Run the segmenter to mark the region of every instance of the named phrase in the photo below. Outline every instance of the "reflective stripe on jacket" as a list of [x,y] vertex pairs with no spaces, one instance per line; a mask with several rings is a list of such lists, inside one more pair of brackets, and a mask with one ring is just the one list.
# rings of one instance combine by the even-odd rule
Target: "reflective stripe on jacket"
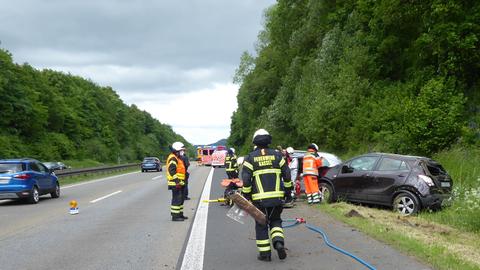
[[318,168],[322,166],[322,162],[320,157],[316,153],[309,150],[305,155],[303,159],[303,174],[306,175],[312,175],[317,176],[319,175],[318,170]]
[[176,186],[177,184],[184,185],[184,182],[186,174],[186,170],[185,165],[182,159],[177,157],[174,153],[172,153],[168,156],[167,161],[167,178],[168,186]]
[[236,155],[228,155],[228,153],[225,159],[225,167],[227,172],[236,171],[238,168],[237,159]]
[[244,185],[241,191],[246,194],[251,194],[251,197],[254,202],[258,202],[265,206],[269,206],[280,205],[285,195],[285,191],[290,192],[293,187],[291,179],[290,171],[283,156],[278,152],[272,149],[264,148],[257,149],[249,154],[243,163],[242,178]]

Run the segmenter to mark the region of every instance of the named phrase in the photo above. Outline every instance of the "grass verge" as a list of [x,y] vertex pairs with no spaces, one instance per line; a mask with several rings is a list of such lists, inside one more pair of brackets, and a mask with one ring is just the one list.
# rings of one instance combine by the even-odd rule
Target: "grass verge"
[[74,176],[68,177],[60,177],[59,179],[60,185],[65,185],[77,183],[96,179],[103,178],[111,176],[119,175],[131,172],[140,171],[140,169],[138,168],[127,168],[129,169],[125,169],[112,172],[107,172],[91,173],[83,175]]
[[446,270],[454,269],[471,270],[480,268],[480,234],[472,232],[466,232],[454,227],[437,223],[420,217],[402,217],[391,211],[353,205],[342,202],[328,205],[321,205],[320,209],[324,212],[343,222],[356,228],[370,236],[388,244],[405,253],[416,257],[420,260],[431,265],[436,269]]

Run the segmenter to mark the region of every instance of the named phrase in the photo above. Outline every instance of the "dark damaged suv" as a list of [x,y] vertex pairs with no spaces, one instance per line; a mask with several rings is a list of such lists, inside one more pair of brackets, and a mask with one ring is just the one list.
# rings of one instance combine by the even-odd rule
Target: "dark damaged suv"
[[379,153],[372,153],[359,156],[333,167],[319,180],[321,189],[324,193],[325,199],[329,202],[341,199],[349,201],[391,206],[400,213],[406,215],[413,214],[424,208],[440,208],[443,200],[449,197],[452,189],[452,179],[439,163],[431,159],[424,157]]

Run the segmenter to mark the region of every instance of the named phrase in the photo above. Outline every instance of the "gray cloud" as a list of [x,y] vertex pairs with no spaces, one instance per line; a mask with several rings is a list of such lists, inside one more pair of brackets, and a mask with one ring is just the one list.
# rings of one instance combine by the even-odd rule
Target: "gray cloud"
[[[161,0],[85,0],[81,1],[67,0],[8,0],[2,2],[0,13],[0,46],[12,52],[15,61],[20,63],[27,62],[38,68],[49,68],[63,71],[89,78],[101,85],[113,87],[127,103],[140,103],[148,101],[149,96],[169,96],[195,92],[231,82],[242,52],[246,50],[253,50],[257,35],[261,28],[262,17],[264,9],[273,4],[276,0],[191,0],[187,1]],[[224,115],[230,115],[232,111],[225,111]],[[220,123],[225,127],[230,123]],[[185,130],[187,123],[180,128]]]

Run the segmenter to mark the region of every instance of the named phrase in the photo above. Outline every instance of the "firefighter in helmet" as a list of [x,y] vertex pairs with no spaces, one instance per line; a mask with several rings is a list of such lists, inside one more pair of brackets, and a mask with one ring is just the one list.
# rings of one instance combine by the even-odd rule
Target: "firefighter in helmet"
[[244,185],[242,192],[245,197],[253,202],[253,204],[265,214],[267,218],[267,224],[263,225],[256,222],[256,242],[259,253],[258,259],[262,261],[271,261],[271,245],[276,250],[280,259],[285,259],[287,255],[284,244],[284,233],[282,227],[282,222],[281,215],[283,208],[282,204],[284,200],[290,201],[292,185],[290,171],[282,154],[275,150],[268,147],[272,139],[269,133],[263,129],[258,129],[253,136],[253,144],[257,147],[244,159],[241,178],[242,178]]
[[167,159],[167,173],[168,189],[172,190],[171,210],[172,221],[183,221],[189,218],[183,215],[184,190],[186,175],[186,167],[182,157],[185,151],[185,147],[183,143],[179,142],[174,142],[171,147],[171,152]]
[[307,147],[307,152],[303,159],[303,175],[308,204],[317,204],[321,203],[321,195],[319,191],[318,180],[319,173],[318,169],[322,166],[322,162],[321,158],[318,154],[318,147],[314,142]]
[[235,150],[234,148],[230,148],[227,152],[227,154],[225,158],[225,166],[227,175],[229,179],[233,179],[238,178],[238,170],[237,157],[235,154]]

